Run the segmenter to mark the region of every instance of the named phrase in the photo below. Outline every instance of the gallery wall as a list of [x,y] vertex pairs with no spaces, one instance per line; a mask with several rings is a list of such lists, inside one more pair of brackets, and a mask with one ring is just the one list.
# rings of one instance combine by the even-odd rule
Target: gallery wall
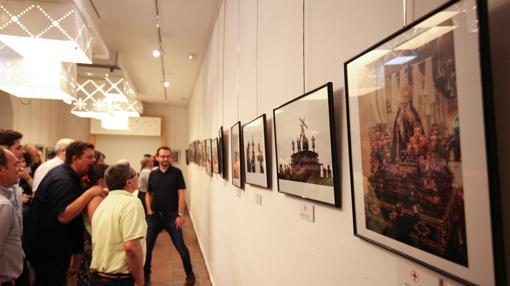
[[[238,121],[246,123],[264,113],[268,116],[269,138],[272,160],[272,190],[246,185],[242,191],[217,175],[209,177],[202,168],[194,164],[189,165],[187,201],[200,244],[210,271],[211,279],[215,285],[396,285],[401,269],[415,268],[445,280],[443,285],[458,285],[455,282],[388,251],[355,237],[353,231],[343,80],[343,63],[403,26],[402,2],[398,1],[343,1],[331,0],[303,1],[285,0],[224,0],[220,8],[207,53],[188,107],[189,125],[188,142],[217,137],[219,127],[223,126],[228,141],[228,129]],[[272,109],[329,81],[333,82],[335,107],[336,137],[339,165],[336,176],[340,176],[342,204],[338,209],[290,197],[277,192],[273,134]],[[510,145],[508,121],[508,93],[510,40],[502,35],[510,14],[510,0],[489,0],[493,63],[498,138],[500,147]],[[445,1],[408,1],[407,17],[409,21],[426,13]],[[499,149],[500,174],[508,173],[510,162],[507,150]],[[300,209],[305,205],[315,208],[315,221],[311,222],[300,218]],[[510,188],[509,176],[501,176],[502,190]],[[502,194],[502,204],[509,207],[508,194]],[[261,196],[261,205],[255,202],[256,196]],[[507,231],[510,222],[504,221]]]
[[126,159],[138,171],[140,167],[140,161],[145,153],[154,154],[158,148],[163,144],[169,145],[172,150],[179,151],[181,155],[179,162],[175,163],[175,166],[181,169],[186,179],[187,173],[187,168],[185,168],[185,162],[184,151],[187,145],[188,132],[187,127],[188,115],[186,107],[164,105],[158,104],[144,104],[144,111],[142,116],[153,117],[161,117],[161,137],[155,136],[133,136],[111,135],[96,135],[95,140],[96,148],[107,155],[106,162],[112,164],[121,159]]
[[0,91],[1,104],[0,105],[0,112],[2,119],[0,122],[0,128],[17,130],[24,135],[22,142],[25,144],[40,144],[46,146],[54,146],[58,139],[66,137],[81,140],[89,141],[89,120],[76,117],[70,113],[70,106],[61,101],[53,100],[45,100],[37,99],[23,100]]

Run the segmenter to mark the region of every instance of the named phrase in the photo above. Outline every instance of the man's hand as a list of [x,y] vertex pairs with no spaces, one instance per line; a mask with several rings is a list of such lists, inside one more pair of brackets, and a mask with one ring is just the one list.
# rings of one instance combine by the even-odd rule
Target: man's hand
[[93,198],[95,196],[100,196],[104,197],[108,194],[108,190],[103,188],[99,186],[94,186],[89,189],[86,191],[91,192]]
[[184,218],[180,216],[177,216],[175,220],[175,223],[176,229],[182,229],[183,223],[184,225]]
[[25,204],[29,202],[32,198],[32,196],[24,194],[22,194],[21,199],[23,204]]

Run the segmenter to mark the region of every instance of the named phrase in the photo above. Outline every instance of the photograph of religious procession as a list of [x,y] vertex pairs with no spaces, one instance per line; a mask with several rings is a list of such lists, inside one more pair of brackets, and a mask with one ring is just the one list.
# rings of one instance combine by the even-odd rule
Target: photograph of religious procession
[[238,122],[232,126],[230,130],[231,144],[231,155],[232,177],[232,184],[239,188],[243,188],[243,166],[242,162],[243,158],[242,149],[242,141],[241,124],[242,123]]
[[[489,247],[485,252],[491,252],[490,206],[485,153],[482,79],[479,63],[478,39],[474,27],[476,15],[465,11],[477,7],[473,0],[445,6],[446,11],[439,12],[380,43],[345,64],[347,105],[352,188],[354,204],[355,234],[434,268],[441,264],[440,270],[476,282],[475,270],[471,277],[466,275],[473,267],[485,267],[479,259],[479,249]],[[474,217],[484,217],[476,227],[468,225]],[[479,227],[487,230],[474,232]],[[484,232],[484,238],[479,238],[480,232]]]
[[213,140],[212,138],[212,143],[211,147],[212,151],[212,159],[213,173],[218,174],[220,173],[219,165],[218,142],[218,138],[214,138]]
[[205,142],[205,169],[206,173],[210,176],[212,176],[213,172],[212,165],[212,140],[210,139],[206,139]]
[[273,110],[274,119],[276,154],[277,162],[278,190],[284,193],[332,205],[339,206],[339,195],[337,191],[336,164],[334,121],[332,91],[332,82],[322,86]]
[[260,186],[265,188],[269,188],[269,174],[267,158],[267,136],[266,115],[264,114],[244,125],[242,129],[243,136],[244,154],[244,166],[245,182],[249,184]]

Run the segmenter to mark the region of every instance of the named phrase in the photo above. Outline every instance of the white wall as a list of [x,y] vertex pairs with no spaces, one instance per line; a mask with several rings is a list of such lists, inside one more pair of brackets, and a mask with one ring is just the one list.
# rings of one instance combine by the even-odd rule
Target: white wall
[[95,149],[105,154],[106,157],[105,162],[111,165],[122,159],[127,160],[134,169],[138,171],[140,168],[140,162],[144,154],[154,154],[156,149],[160,146],[160,137],[152,136],[133,136],[111,135],[96,135],[95,144]]
[[[180,150],[180,162],[175,164],[174,165],[182,170],[184,177],[187,178],[187,171],[185,157],[185,151],[188,144],[187,140],[188,136],[188,110],[186,107],[174,106],[159,104],[150,104],[144,103],[144,116],[158,116],[162,117],[162,134],[164,134],[164,143],[174,151]],[[155,153],[158,146],[150,153]]]
[[[227,130],[237,121],[246,122],[265,112],[268,117],[268,126],[272,133],[272,109],[287,101],[328,81],[333,81],[335,93],[335,113],[340,169],[342,206],[338,209],[315,204],[316,221],[311,223],[300,218],[299,210],[303,201],[276,192],[276,172],[273,165],[273,189],[267,190],[247,185],[242,192],[218,176],[208,177],[202,168],[192,164],[188,167],[189,175],[187,200],[194,224],[214,285],[397,285],[397,269],[403,265],[411,265],[420,269],[424,269],[401,257],[353,236],[352,212],[343,88],[343,62],[402,27],[402,1],[381,0],[355,1],[321,0],[305,2],[305,86],[303,90],[303,52],[302,48],[303,14],[302,1],[288,0],[224,0],[219,12],[208,50],[189,105],[189,141],[216,137],[220,126]],[[497,0],[489,2],[492,20],[500,27],[493,29],[494,54],[504,61],[493,66],[497,71],[496,100],[507,104],[498,108],[509,110],[508,90],[510,40],[499,31],[508,26],[510,0]],[[444,1],[410,1],[408,19],[419,17]],[[498,139],[509,147],[509,126],[500,124],[497,131],[504,133]],[[502,175],[510,169],[507,149],[500,153]],[[262,194],[262,206],[255,203],[255,194]],[[503,186],[510,186],[509,178],[503,178]],[[504,194],[504,205],[509,206],[508,199],[510,195]],[[445,285],[456,285],[453,281],[445,278]],[[274,150],[274,139],[270,136],[271,150]]]
[[160,104],[144,104],[144,111],[143,116],[162,117],[162,138],[151,136],[128,136],[96,135],[96,148],[102,152],[107,156],[106,162],[112,164],[121,159],[127,159],[136,170],[140,167],[139,163],[145,153],[155,154],[157,148],[164,144],[168,145],[173,151],[179,150],[181,155],[180,162],[174,165],[182,170],[185,177],[187,173],[185,162],[184,152],[187,147],[188,129],[188,116],[186,107],[179,107]]
[[0,91],[2,100],[0,106],[1,121],[0,128],[11,129],[21,132],[23,135],[22,144],[40,144],[53,147],[58,139],[66,137],[87,141],[89,140],[89,120],[76,117],[70,113],[70,106],[61,101],[51,100],[40,100],[36,99],[24,100],[7,94]]

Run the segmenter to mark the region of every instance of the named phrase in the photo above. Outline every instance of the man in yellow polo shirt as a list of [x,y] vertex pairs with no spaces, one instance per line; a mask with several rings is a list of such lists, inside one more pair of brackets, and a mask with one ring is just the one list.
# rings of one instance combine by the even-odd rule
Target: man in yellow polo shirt
[[92,260],[90,268],[93,273],[92,284],[97,286],[116,285],[144,285],[144,275],[143,268],[146,251],[145,239],[147,232],[147,226],[143,207],[139,199],[133,193],[138,187],[136,171],[127,163],[118,163],[108,168],[105,173],[105,181],[110,191],[108,195],[97,208],[93,214],[91,223],[92,229]]

